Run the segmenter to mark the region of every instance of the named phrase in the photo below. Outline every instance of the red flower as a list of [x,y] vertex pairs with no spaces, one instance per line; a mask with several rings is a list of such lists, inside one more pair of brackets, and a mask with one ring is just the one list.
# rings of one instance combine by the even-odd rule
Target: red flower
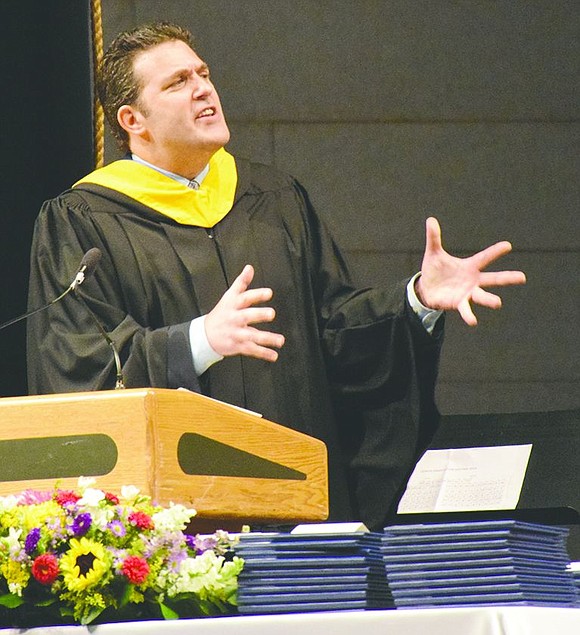
[[35,558],[32,564],[32,568],[31,569],[33,577],[39,582],[44,585],[49,585],[53,583],[59,574],[58,563],[57,557],[52,554],[44,554]]
[[135,556],[128,556],[123,563],[122,568],[123,575],[132,583],[138,585],[144,582],[149,574],[150,570],[149,566],[146,560],[143,558]]
[[136,527],[137,529],[142,530],[153,529],[154,525],[153,521],[149,515],[143,512],[139,511],[132,511],[128,518],[129,523]]
[[114,494],[106,491],[105,495],[105,499],[114,505],[118,505],[120,501],[118,497]]
[[73,491],[62,490],[58,490],[55,495],[55,501],[61,506],[68,504],[75,504],[81,497]]

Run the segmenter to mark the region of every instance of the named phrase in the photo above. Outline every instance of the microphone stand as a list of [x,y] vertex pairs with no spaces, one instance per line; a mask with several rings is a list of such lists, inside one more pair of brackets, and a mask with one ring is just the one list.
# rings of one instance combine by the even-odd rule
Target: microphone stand
[[116,380],[115,389],[125,389],[124,381],[122,371],[122,367],[119,355],[115,345],[113,341],[106,331],[97,317],[89,306],[79,290],[75,288],[75,296],[85,308],[87,312],[91,317],[97,328],[112,350],[114,357],[116,368]]

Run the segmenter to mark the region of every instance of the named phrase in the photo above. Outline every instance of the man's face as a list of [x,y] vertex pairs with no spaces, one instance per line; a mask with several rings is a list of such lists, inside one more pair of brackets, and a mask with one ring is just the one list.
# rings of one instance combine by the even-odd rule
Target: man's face
[[210,80],[208,67],[187,44],[181,41],[169,41],[158,45],[137,55],[134,61],[134,73],[142,88],[138,101],[134,106],[142,118],[147,141],[156,154],[179,163],[189,155],[209,156],[227,143],[230,136],[217,92]]

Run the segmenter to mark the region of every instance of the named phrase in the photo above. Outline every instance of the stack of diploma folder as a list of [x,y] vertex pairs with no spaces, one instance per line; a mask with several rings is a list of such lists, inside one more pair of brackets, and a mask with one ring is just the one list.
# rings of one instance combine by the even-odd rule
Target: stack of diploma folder
[[382,534],[357,532],[348,534],[311,534],[307,535],[283,533],[263,534],[242,534],[236,553],[244,559],[244,567],[239,577],[238,608],[241,614],[278,613],[385,608],[393,608],[393,602],[388,587],[381,551]]
[[396,608],[447,607],[485,605],[526,605],[571,607],[578,604],[578,596],[572,573],[568,567],[569,561],[566,545],[568,530],[564,528],[509,520],[391,526],[386,528],[381,545],[389,584]]
[[580,562],[571,563],[570,569],[575,582],[576,587],[578,595],[578,605],[580,608]]

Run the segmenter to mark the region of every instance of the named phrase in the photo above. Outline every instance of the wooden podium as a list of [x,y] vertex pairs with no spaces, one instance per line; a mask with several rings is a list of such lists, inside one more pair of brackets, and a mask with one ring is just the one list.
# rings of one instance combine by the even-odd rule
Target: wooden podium
[[200,519],[233,519],[247,523],[266,522],[289,523],[324,520],[328,515],[327,455],[323,442],[264,419],[260,416],[188,391],[146,388],[125,390],[0,398],[0,495],[14,494],[26,489],[76,488],[79,475],[96,477],[96,487],[116,491],[123,485],[134,485],[159,504],[180,503],[195,508]]

